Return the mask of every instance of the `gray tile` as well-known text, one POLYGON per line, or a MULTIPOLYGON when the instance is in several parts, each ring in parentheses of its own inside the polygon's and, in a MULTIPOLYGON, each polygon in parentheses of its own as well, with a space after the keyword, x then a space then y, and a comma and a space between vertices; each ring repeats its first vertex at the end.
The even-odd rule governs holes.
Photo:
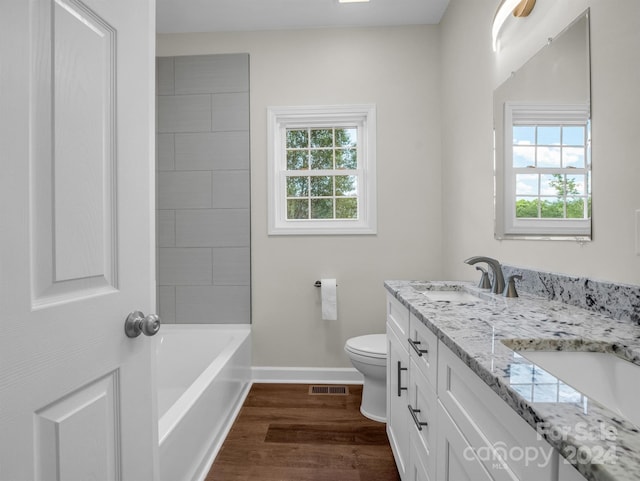
POLYGON ((180 170, 195 170, 248 169, 250 153, 249 138, 249 131, 242 132, 224 132, 184 134, 175 134, 175 154, 176 168, 180 170))
POLYGON ((212 208, 241 208, 248 209, 250 206, 250 187, 249 170, 242 171, 217 171, 213 172, 213 193, 212 208))
POLYGON ((176 287, 176 317, 179 323, 250 323, 250 288, 246 286, 203 286, 201 287, 176 287))
POLYGON ((249 90, 249 61, 248 54, 228 54, 223 55, 204 55, 175 57, 175 94, 206 93, 245 92, 249 90))
POLYGON ((158 96, 158 133, 184 132, 202 132, 211 131, 212 122, 211 103, 210 95, 178 95, 174 96, 158 96))
POLYGON ((174 133, 169 133, 167 134, 157 134, 157 149, 156 153, 157 157, 157 171, 170 171, 175 169, 175 150, 174 133))
POLYGON ((176 323, 175 310, 175 286, 158 286, 158 314, 162 323, 176 323))
POLYGON ((212 285, 212 254, 211 249, 203 248, 158 248, 158 254, 159 260, 158 279, 159 285, 163 286, 172 285, 212 285))
POLYGON ((174 57, 156 57, 156 95, 174 95, 174 57))
POLYGON ((237 248, 231 247, 229 248, 214 248, 212 252, 213 254, 213 281, 214 285, 239 285, 246 286, 250 285, 250 251, 248 247, 244 248, 237 248))
POLYGON ((211 172, 184 172, 177 171, 173 172, 158 172, 158 189, 157 196, 159 209, 204 208, 209 208, 212 204, 212 187, 211 172))
POLYGON ((171 247, 175 246, 175 210, 157 210, 157 247, 171 247))
POLYGON ((202 209, 200 210, 181 210, 176 212, 176 245, 182 247, 248 247, 250 243, 249 209, 202 209))
POLYGON ((217 94, 213 95, 213 122, 212 131, 238 131, 249 130, 249 97, 248 93, 227 93, 223 94, 217 94))

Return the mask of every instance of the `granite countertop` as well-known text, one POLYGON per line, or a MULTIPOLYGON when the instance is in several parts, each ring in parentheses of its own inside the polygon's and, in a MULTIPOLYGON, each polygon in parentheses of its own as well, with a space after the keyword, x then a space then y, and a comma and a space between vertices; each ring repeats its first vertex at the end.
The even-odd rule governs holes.
POLYGON ((490 293, 465 282, 421 281, 398 281, 385 281, 385 288, 404 305, 529 424, 540 433, 589 480, 612 480, 623 481, 640 479, 640 430, 638 426, 557 380, 511 350, 582 351, 611 352, 640 366, 640 327, 627 321, 618 320, 574 306, 523 293, 518 298, 508 298, 490 293), (478 296, 478 301, 431 301, 423 293, 431 290, 462 290, 478 296))

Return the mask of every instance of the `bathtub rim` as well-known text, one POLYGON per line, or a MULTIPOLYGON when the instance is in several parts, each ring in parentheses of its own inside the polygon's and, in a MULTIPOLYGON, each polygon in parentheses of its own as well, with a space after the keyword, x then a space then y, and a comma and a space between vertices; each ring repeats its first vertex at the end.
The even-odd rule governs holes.
POLYGON ((240 335, 224 347, 206 368, 200 373, 196 379, 180 396, 158 420, 158 446, 162 446, 163 442, 168 438, 176 427, 209 386, 216 376, 242 344, 250 341, 251 324, 171 324, 162 326, 167 330, 196 331, 200 330, 213 331, 228 331, 240 335))

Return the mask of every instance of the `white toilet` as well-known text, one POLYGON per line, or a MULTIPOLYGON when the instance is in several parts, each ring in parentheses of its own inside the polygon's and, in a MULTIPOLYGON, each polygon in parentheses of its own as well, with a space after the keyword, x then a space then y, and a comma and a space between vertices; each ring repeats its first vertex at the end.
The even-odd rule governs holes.
POLYGON ((346 341, 345 350, 355 368, 364 375, 364 380, 362 400, 360 410, 365 417, 380 422, 386 422, 386 377, 387 355, 387 340, 385 334, 372 334, 351 338, 346 341))

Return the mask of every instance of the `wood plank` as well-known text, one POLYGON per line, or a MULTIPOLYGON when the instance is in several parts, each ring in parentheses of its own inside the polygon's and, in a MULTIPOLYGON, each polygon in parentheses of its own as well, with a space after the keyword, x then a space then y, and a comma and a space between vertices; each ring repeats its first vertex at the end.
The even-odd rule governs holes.
POLYGON ((270 424, 264 442, 315 444, 371 445, 386 445, 388 441, 385 433, 376 426, 362 426, 357 423, 337 424, 333 423, 325 424, 284 424, 274 423, 270 424))

